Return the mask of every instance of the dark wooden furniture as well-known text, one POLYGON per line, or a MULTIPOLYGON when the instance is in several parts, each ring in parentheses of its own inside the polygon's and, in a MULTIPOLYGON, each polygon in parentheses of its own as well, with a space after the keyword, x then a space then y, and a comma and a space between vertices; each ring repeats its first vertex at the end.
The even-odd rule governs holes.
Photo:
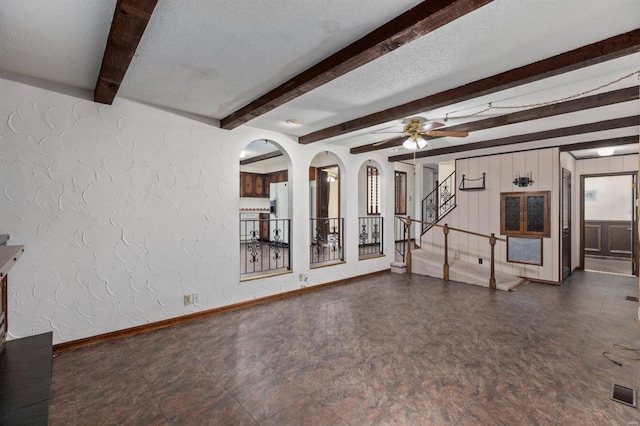
POLYGON ((52 332, 39 335, 9 341, 0 357, 0 425, 48 425, 52 359, 52 332))
POLYGON ((0 354, 4 347, 6 339, 8 328, 8 317, 7 296, 8 290, 7 286, 9 281, 5 275, 0 281, 0 354))
POLYGON ((522 236, 535 236, 550 237, 550 225, 549 218, 550 214, 549 191, 541 191, 539 192, 517 192, 501 193, 501 225, 500 232, 503 235, 522 236))
MULTIPOLYGON (((52 359, 52 332, 6 342, 0 356, 0 425, 48 425, 52 359)), ((2 326, 1 331, 3 344, 8 328, 7 293, 9 271, 24 251, 24 246, 14 246, 0 245, 0 269, 2 309, 1 316, 2 326)))
POLYGON ((18 259, 24 251, 24 246, 14 246, 0 245, 0 350, 1 352, 5 342, 8 329, 8 311, 7 307, 8 281, 8 273, 18 259))

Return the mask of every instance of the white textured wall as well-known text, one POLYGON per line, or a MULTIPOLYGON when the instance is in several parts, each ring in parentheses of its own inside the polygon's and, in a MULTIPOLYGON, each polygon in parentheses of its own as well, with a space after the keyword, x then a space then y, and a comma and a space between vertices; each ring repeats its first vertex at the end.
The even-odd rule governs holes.
MULTIPOLYGON (((10 244, 25 244, 26 251, 10 275, 9 308, 10 339, 54 330, 54 343, 70 341, 299 288, 298 272, 308 271, 308 167, 314 155, 328 148, 320 143, 304 147, 288 136, 246 127, 229 132, 185 117, 117 98, 112 107, 10 81, 0 79, 0 233, 11 234, 10 244), (249 142, 263 137, 277 142, 294 161, 289 177, 294 191, 293 208, 294 257, 292 274, 247 282, 239 281, 238 211, 239 207, 239 153, 249 142), (182 293, 201 292, 202 305, 182 307, 182 293)), ((357 197, 346 197, 346 223, 354 237, 347 239, 347 264, 312 270, 308 277, 313 285, 388 268, 390 257, 357 262, 357 197)), ((332 147, 346 167, 342 175, 347 191, 357 191, 356 176, 364 158, 349 155, 347 149, 332 147)), ((393 255, 391 226, 387 229, 385 252, 393 255)), ((386 176, 392 176, 393 166, 380 157, 386 176)), ((392 203, 388 203, 386 217, 393 217, 392 203)), ((392 178, 384 184, 392 189, 392 178)))

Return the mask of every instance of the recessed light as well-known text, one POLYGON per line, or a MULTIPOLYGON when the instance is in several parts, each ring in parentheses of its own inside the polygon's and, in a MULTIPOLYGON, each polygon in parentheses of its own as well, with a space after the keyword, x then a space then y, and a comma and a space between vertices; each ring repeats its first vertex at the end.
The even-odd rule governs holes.
POLYGON ((242 150, 240 154, 240 158, 245 158, 247 154, 248 153, 244 150, 242 150))
POLYGON ((285 124, 296 126, 301 124, 300 120, 296 119, 289 119, 285 121, 287 123, 285 124))
POLYGON ((396 147, 391 150, 395 151, 399 151, 403 148, 397 147, 396 147))
POLYGON ((614 148, 612 147, 608 147, 604 148, 601 148, 597 150, 597 154, 600 156, 609 156, 613 154, 614 152, 614 148))

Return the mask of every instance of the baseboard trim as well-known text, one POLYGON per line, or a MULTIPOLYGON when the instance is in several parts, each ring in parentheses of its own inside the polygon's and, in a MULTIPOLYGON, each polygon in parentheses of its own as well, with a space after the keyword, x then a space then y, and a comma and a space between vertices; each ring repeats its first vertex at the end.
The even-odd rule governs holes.
POLYGON ((175 325, 221 313, 250 307, 286 298, 293 297, 307 293, 335 286, 349 283, 358 280, 384 274, 391 273, 389 268, 378 271, 342 279, 323 284, 298 289, 265 297, 220 307, 198 312, 164 320, 85 338, 53 345, 53 353, 55 354, 82 347, 146 332, 170 327, 175 325))

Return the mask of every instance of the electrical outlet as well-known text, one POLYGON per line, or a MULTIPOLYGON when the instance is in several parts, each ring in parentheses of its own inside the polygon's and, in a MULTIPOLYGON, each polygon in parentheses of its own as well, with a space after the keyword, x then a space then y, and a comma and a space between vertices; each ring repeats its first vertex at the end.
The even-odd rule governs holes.
POLYGON ((481 258, 479 258, 478 261, 479 264, 483 264, 483 259, 481 258))
POLYGON ((184 306, 186 306, 192 303, 192 295, 190 294, 184 294, 184 306))
POLYGON ((299 282, 302 282, 304 279, 304 275, 305 274, 301 273, 299 275, 299 282))
POLYGON ((200 293, 198 292, 194 292, 192 295, 192 303, 195 304, 199 304, 200 302, 200 293))

